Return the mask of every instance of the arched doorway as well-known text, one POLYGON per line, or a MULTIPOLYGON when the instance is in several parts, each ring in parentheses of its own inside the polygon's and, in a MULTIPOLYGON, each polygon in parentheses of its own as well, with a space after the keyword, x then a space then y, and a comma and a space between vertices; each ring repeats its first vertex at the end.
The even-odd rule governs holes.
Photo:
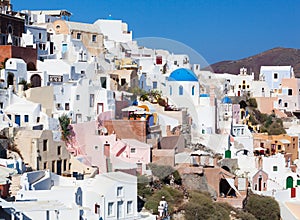
POLYGON ((7 87, 11 86, 9 85, 14 85, 14 74, 10 72, 7 74, 7 87))
POLYGON ((231 196, 236 197, 236 193, 234 189, 233 189, 225 178, 221 178, 219 184, 219 195, 220 197, 224 197, 231 196))
POLYGON ((32 88, 33 87, 41 87, 41 76, 37 74, 33 74, 35 75, 32 75, 30 80, 32 88))
POLYGON ((231 172, 229 167, 225 166, 222 166, 221 168, 229 172, 231 172))
POLYGON ((289 188, 293 188, 293 177, 289 176, 288 178, 287 176, 286 183, 286 188, 288 189, 289 188))

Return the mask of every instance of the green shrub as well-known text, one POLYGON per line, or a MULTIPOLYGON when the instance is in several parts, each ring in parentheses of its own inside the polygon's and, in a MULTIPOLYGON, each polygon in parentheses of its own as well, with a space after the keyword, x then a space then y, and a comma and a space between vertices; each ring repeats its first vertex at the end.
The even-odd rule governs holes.
POLYGON ((270 219, 275 220, 279 220, 280 218, 280 210, 279 205, 276 201, 276 200, 271 197, 257 195, 252 193, 250 193, 246 201, 246 203, 244 209, 248 212, 255 216, 257 219, 262 220, 268 220, 270 219))
POLYGON ((181 191, 172 188, 167 186, 164 186, 161 190, 157 190, 153 195, 148 198, 145 204, 145 208, 148 210, 154 211, 153 212, 154 214, 158 214, 158 205, 162 198, 163 195, 168 203, 169 213, 171 213, 173 212, 175 207, 179 207, 181 204, 183 200, 183 195, 181 191))
POLYGON ((151 196, 152 195, 152 191, 149 185, 150 181, 149 178, 143 175, 142 176, 138 176, 138 185, 137 183, 138 191, 138 195, 144 198, 147 198, 151 196))

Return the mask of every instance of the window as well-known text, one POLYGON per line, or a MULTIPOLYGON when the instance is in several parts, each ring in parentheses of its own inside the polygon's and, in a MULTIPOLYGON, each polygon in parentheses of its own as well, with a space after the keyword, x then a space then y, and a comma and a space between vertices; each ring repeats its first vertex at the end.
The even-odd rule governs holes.
POLYGON ((29 116, 28 115, 24 115, 24 122, 29 122, 29 116))
POLYGON ((50 171, 55 172, 55 161, 52 161, 52 170, 50 171))
POLYGON ((7 115, 10 120, 11 120, 11 114, 9 114, 7 115))
POLYGON ((77 34, 76 38, 79 39, 81 39, 81 33, 77 33, 77 34))
POLYGON ((161 63, 162 65, 162 56, 157 56, 156 59, 156 64, 160 65, 161 63))
POLYGON ((286 103, 288 102, 284 103, 284 107, 288 107, 288 103, 286 103))
POLYGON ((39 33, 39 39, 42 39, 42 35, 43 34, 39 33))
POLYGON ((169 86, 169 92, 171 96, 172 94, 172 86, 169 86))
POLYGON ((43 169, 47 169, 47 162, 44 162, 43 169))
POLYGON ((292 89, 288 89, 288 95, 290 96, 294 95, 292 93, 292 89))
POLYGON ((123 196, 123 187, 117 187, 117 195, 118 197, 123 196))
POLYGON ((129 214, 133 213, 133 201, 128 201, 127 204, 127 214, 129 214))
POLYGON ((108 216, 113 216, 113 207, 114 203, 113 202, 109 202, 108 205, 108 216))
POLYGON ((66 171, 67 169, 67 160, 66 158, 63 162, 63 170, 66 171))
POLYGON ((195 94, 195 86, 193 86, 192 89, 192 96, 196 95, 195 94))
POLYGON ((95 206, 95 214, 100 214, 100 205, 96 203, 95 206))
POLYGON ((155 81, 153 81, 153 89, 157 89, 157 82, 155 81))
POLYGON ((278 147, 278 150, 281 150, 281 145, 278 145, 277 149, 278 147))
POLYGON ((131 153, 136 153, 136 148, 131 148, 130 151, 131 149, 131 153))
POLYGON ((94 107, 94 94, 90 94, 90 104, 89 102, 90 107, 94 107))
POLYGON ((278 171, 278 167, 277 166, 273 166, 273 171, 278 171))
POLYGON ((65 110, 69 110, 69 103, 65 103, 65 110))
POLYGON ((0 109, 3 109, 3 102, 0 102, 0 109))
POLYGON ((106 81, 106 77, 100 77, 100 81, 102 88, 106 88, 105 89, 107 88, 106 83, 107 85, 106 81))
POLYGON ((61 106, 60 102, 59 104, 58 102, 56 105, 57 110, 60 110, 61 106))
POLYGON ((43 140, 43 151, 47 151, 48 145, 48 140, 46 139, 47 140, 43 140))
POLYGON ((98 146, 94 146, 94 149, 97 150, 100 148, 98 146))
POLYGON ((92 42, 96 42, 97 38, 97 36, 96 35, 92 35, 92 42))
POLYGON ((125 85, 126 84, 126 80, 127 79, 123 78, 121 80, 121 86, 125 85))
POLYGON ((80 95, 76 95, 76 100, 80 100, 80 95))
POLYGON ((179 95, 183 95, 183 86, 179 86, 179 95))
POLYGON ((60 29, 60 25, 56 25, 56 29, 60 29))
POLYGON ((274 80, 278 79, 278 73, 274 73, 273 75, 273 79, 276 79, 274 80))
POLYGON ((61 155, 61 146, 58 146, 57 149, 57 155, 61 155))

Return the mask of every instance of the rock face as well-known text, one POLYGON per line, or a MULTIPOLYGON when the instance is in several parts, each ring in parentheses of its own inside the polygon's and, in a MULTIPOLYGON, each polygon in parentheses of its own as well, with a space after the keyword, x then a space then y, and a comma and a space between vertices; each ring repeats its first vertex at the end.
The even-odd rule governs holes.
POLYGON ((248 57, 243 59, 231 61, 222 61, 211 65, 204 69, 210 70, 216 73, 224 73, 239 74, 240 68, 244 67, 248 69, 248 74, 254 72, 255 76, 255 79, 258 79, 259 74, 261 66, 290 66, 290 65, 294 68, 294 72, 296 77, 300 77, 300 49, 287 48, 277 47, 258 54, 253 56, 248 57))
POLYGON ((215 199, 217 198, 217 194, 215 190, 211 187, 209 186, 205 175, 195 174, 184 174, 180 177, 182 177, 182 183, 188 191, 189 190, 195 190, 205 192, 209 192, 211 196, 215 199))

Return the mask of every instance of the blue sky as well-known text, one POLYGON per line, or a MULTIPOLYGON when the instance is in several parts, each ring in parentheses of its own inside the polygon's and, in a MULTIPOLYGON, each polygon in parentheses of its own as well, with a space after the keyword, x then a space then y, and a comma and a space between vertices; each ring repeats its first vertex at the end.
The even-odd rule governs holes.
POLYGON ((122 20, 129 24, 129 29, 133 31, 134 38, 155 37, 165 38, 181 42, 199 53, 207 62, 211 64, 218 61, 239 59, 253 55, 275 47, 283 47, 300 48, 300 36, 299 21, 300 1, 296 0, 280 0, 276 1, 268 0, 162 0, 90 0, 86 1, 70 0, 51 0, 47 1, 33 0, 28 1, 20 0, 11 0, 14 10, 17 11, 24 9, 34 10, 41 9, 65 9, 73 13, 70 21, 77 21, 91 23, 100 18, 107 18, 110 14, 114 18, 122 20))

